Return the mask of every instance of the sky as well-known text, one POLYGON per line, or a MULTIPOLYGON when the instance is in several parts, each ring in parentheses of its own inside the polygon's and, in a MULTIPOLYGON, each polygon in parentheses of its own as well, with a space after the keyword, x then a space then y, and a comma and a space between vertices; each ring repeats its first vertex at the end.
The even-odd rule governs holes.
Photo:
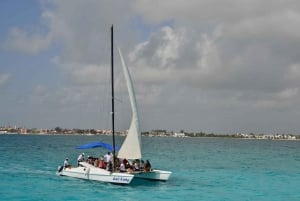
MULTIPOLYGON (((133 79, 136 93, 142 130, 163 129, 174 131, 226 133, 287 133, 300 134, 300 2, 295 0, 189 0, 114 0, 29 0, 25 1, 13 0, 1 0, 0 8, 0 126, 24 126, 30 128, 54 128, 58 126, 65 128, 110 128, 110 26, 114 24, 115 36, 115 43, 121 48, 133 79)), ((131 117, 127 94, 119 59, 115 49, 115 63, 116 127, 121 130, 128 129, 131 117)))

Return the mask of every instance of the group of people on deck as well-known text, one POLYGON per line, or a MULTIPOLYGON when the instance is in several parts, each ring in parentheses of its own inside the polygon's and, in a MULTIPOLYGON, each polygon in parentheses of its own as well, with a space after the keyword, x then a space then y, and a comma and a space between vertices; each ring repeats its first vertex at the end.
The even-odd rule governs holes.
MULTIPOLYGON (((137 159, 133 161, 128 160, 126 159, 122 159, 116 158, 116 160, 114 160, 114 156, 111 152, 107 152, 105 155, 98 158, 95 158, 89 155, 86 161, 89 164, 102 169, 107 169, 105 170, 110 171, 129 172, 127 173, 139 172, 143 171, 144 172, 150 172, 151 170, 151 165, 148 159, 145 163, 143 160, 141 160, 137 159), (115 164, 115 170, 114 169, 113 161, 115 164)), ((83 153, 78 156, 77 161, 79 167, 81 162, 85 161, 84 157, 86 155, 83 153)), ((71 167, 68 161, 68 157, 64 162, 64 168, 71 167)))

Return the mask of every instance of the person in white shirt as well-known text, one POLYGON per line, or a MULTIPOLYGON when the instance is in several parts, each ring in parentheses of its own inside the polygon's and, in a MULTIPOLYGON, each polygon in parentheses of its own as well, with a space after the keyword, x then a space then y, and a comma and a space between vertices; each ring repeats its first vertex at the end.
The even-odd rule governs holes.
POLYGON ((72 166, 70 165, 68 160, 70 159, 66 158, 65 159, 64 164, 64 168, 68 168, 72 166))
POLYGON ((112 157, 110 152, 108 152, 108 153, 104 155, 104 163, 107 164, 110 162, 112 157))
POLYGON ((120 167, 120 172, 126 172, 126 170, 125 166, 123 162, 121 162, 120 167))
POLYGON ((78 165, 79 167, 79 163, 84 161, 84 155, 86 154, 83 153, 79 155, 77 159, 78 165))

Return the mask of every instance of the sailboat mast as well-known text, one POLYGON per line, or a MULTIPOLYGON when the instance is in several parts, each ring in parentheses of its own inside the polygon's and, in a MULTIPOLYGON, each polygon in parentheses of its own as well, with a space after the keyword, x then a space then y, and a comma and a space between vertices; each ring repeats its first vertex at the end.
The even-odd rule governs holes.
MULTIPOLYGON (((115 135, 114 114, 114 64, 113 43, 113 24, 111 27, 111 84, 112 100, 112 128, 113 144, 113 158, 115 161, 115 135)), ((113 160, 113 168, 115 171, 115 163, 113 160)))

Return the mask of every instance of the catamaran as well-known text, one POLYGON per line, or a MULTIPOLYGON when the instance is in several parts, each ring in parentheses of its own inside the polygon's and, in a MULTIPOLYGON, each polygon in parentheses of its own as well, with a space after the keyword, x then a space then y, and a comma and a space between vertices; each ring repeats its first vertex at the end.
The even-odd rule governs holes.
MULTIPOLYGON (((113 143, 112 147, 105 143, 99 142, 89 143, 88 145, 84 145, 83 148, 99 147, 100 146, 105 147, 108 149, 113 150, 113 158, 125 159, 132 160, 142 160, 141 133, 136 99, 133 85, 131 77, 127 66, 125 62, 122 54, 119 47, 118 50, 120 57, 123 69, 125 79, 130 101, 132 113, 132 117, 130 126, 126 137, 123 143, 120 148, 117 148, 115 144, 114 117, 115 113, 114 112, 114 66, 113 43, 113 25, 111 28, 111 76, 112 98, 112 129, 113 143), (116 156, 114 150, 118 150, 118 154, 116 156)), ((99 168, 92 165, 86 162, 79 162, 79 167, 60 167, 57 173, 61 176, 66 176, 84 179, 106 182, 120 184, 129 184, 133 180, 137 179, 141 179, 163 181, 167 181, 172 173, 173 172, 168 171, 153 169, 148 170, 150 171, 140 171, 120 172, 114 167, 111 171, 104 169, 99 168)))

